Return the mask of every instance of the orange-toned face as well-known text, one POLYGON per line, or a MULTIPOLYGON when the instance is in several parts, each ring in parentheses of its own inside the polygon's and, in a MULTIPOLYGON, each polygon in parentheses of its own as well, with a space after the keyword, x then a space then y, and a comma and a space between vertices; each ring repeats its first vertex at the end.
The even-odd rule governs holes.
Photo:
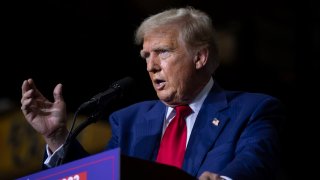
POLYGON ((192 52, 188 50, 184 42, 179 39, 178 31, 174 28, 163 28, 161 29, 153 30, 144 36, 143 48, 140 53, 142 57, 146 60, 148 72, 155 90, 159 99, 168 105, 174 106, 178 104, 182 104, 187 103, 194 98, 194 91, 198 88, 193 86, 197 84, 193 78, 196 71, 196 64, 194 60, 194 56, 192 52))

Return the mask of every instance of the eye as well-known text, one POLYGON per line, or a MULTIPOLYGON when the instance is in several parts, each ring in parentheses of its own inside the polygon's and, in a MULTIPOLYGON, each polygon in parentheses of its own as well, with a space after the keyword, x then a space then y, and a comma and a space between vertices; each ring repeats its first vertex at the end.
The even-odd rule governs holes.
POLYGON ((159 55, 160 59, 167 59, 171 54, 169 50, 159 50, 158 53, 158 57, 159 55))

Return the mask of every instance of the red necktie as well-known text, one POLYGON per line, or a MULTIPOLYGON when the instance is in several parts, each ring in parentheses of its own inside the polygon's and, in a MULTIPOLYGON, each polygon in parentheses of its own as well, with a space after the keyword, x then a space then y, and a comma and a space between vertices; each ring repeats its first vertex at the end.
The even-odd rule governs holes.
POLYGON ((175 117, 171 120, 171 121, 166 129, 161 141, 159 150, 158 155, 156 160, 157 162, 181 168, 183 163, 186 146, 187 133, 187 129, 185 119, 191 112, 192 111, 190 107, 188 106, 177 106, 175 107, 176 113, 175 117))

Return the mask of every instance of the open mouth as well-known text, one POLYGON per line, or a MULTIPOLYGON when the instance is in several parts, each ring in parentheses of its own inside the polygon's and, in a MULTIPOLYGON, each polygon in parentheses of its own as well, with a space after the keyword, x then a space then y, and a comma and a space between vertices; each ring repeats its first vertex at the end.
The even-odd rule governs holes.
POLYGON ((162 90, 163 89, 165 85, 165 81, 163 80, 157 79, 155 80, 154 81, 154 86, 156 90, 162 90))

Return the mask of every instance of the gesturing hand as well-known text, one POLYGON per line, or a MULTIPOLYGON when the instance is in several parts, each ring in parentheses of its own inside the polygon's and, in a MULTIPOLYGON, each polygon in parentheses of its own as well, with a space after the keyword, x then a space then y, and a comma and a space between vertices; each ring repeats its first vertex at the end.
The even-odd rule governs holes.
POLYGON ((21 109, 26 119, 29 123, 36 131, 42 135, 52 151, 54 151, 63 144, 66 138, 68 131, 66 125, 66 106, 62 96, 62 84, 58 84, 54 89, 53 94, 54 98, 54 102, 51 102, 45 97, 42 94, 36 87, 34 82, 31 78, 23 82, 22 87, 21 109))

